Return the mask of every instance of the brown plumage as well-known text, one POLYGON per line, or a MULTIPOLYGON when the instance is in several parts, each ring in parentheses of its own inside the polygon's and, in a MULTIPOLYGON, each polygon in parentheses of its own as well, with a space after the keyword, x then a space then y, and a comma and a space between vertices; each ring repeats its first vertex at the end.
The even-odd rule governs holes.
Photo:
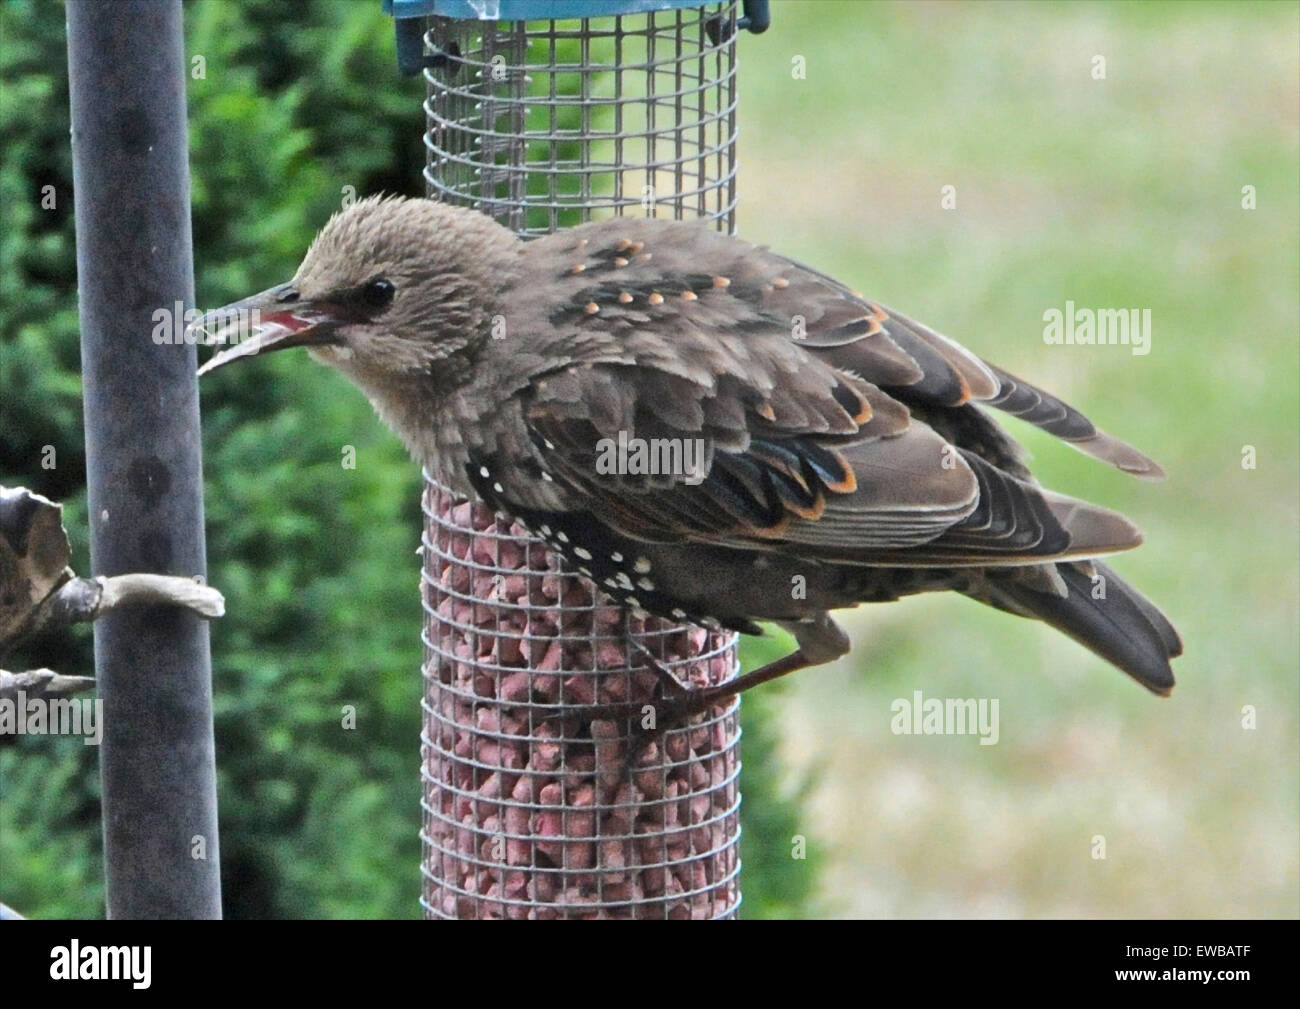
POLYGON ((793 655, 695 700, 697 707, 759 681, 842 655, 850 645, 829 610, 923 591, 952 589, 1011 612, 1048 621, 1161 695, 1174 686, 1169 659, 1182 651, 1176 631, 1154 606, 1093 558, 1138 545, 1141 535, 1124 516, 1038 487, 1017 444, 983 408, 1009 412, 1120 470, 1151 479, 1163 476, 1157 464, 1049 394, 985 362, 952 341, 811 269, 701 225, 623 218, 586 225, 526 243, 482 215, 422 200, 368 199, 336 215, 319 235, 292 281, 232 307, 261 311, 261 331, 209 361, 204 371, 252 353, 302 345, 355 381, 417 459, 444 483, 519 518, 615 599, 657 614, 758 633, 757 620, 787 626, 800 645, 793 655), (655 473, 608 471, 609 449, 620 441, 699 452, 695 467, 655 473))

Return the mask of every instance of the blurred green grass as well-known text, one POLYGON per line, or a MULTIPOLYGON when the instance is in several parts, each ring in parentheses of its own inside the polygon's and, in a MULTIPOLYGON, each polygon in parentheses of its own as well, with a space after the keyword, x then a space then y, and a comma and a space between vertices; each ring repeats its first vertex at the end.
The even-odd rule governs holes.
MULTIPOLYGON (((784 712, 783 755, 794 776, 821 767, 804 831, 825 849, 823 889, 830 914, 878 916, 1293 917, 1300 913, 1297 575, 1300 568, 1300 354, 1300 108, 1300 8, 1292 4, 1009 4, 775 2, 769 33, 741 39, 741 234, 820 268, 954 337, 1005 368, 1062 394, 1107 429, 1155 456, 1170 473, 1165 483, 1135 482, 1014 421, 1044 484, 1126 511, 1147 534, 1146 545, 1113 565, 1168 611, 1186 640, 1173 699, 1158 700, 1059 634, 955 597, 924 597, 848 615, 857 648, 843 663, 796 676, 772 706, 784 712), (891 735, 890 701, 919 689, 927 696, 999 698, 1002 741, 982 747, 972 737, 891 735), (1069 300, 1086 307, 1152 309, 1152 353, 1135 357, 1128 348, 1045 346, 1042 313, 1069 300), (956 186, 957 209, 940 209, 940 187, 956 186), (1255 186, 1259 209, 1242 209, 1242 186, 1255 186), (1256 446, 1258 468, 1242 469, 1242 446, 1256 446), (1107 858, 1091 858, 1093 835, 1106 837, 1107 858), (1258 728, 1242 729, 1244 705, 1257 710, 1258 728), (1091 77, 1096 54, 1106 57, 1106 79, 1091 77), (792 79, 792 58, 806 60, 806 79, 792 79)), ((751 663, 772 650, 760 643, 746 648, 751 663)))

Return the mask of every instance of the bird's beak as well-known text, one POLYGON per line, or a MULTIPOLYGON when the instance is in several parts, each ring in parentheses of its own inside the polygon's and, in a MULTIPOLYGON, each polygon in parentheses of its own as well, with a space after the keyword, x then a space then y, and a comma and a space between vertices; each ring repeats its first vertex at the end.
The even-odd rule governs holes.
POLYGON ((334 343, 336 326, 348 320, 345 312, 335 305, 302 301, 292 283, 276 287, 207 313, 187 329, 197 334, 197 342, 209 345, 229 344, 198 369, 199 377, 237 359, 294 347, 334 343))

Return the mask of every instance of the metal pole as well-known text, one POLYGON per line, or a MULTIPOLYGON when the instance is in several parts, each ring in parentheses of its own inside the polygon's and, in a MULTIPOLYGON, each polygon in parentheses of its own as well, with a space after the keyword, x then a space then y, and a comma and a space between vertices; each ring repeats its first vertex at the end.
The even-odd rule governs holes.
MULTIPOLYGON (((182 14, 179 0, 73 0, 66 6, 92 567, 96 576, 142 572, 206 576, 195 348, 191 345, 155 342, 156 313, 193 305, 193 287, 182 14)), ((195 614, 168 606, 112 613, 95 624, 96 673, 106 719, 101 762, 108 916, 112 918, 220 918, 220 891, 208 628, 195 614)), ((174 335, 183 321, 172 318, 174 335)))

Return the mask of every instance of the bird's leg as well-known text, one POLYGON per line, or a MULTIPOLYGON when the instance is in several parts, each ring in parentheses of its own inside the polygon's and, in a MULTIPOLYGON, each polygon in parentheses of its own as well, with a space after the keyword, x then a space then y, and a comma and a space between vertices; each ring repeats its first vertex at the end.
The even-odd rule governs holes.
POLYGON ((850 647, 849 638, 827 613, 823 612, 811 618, 778 622, 794 635, 798 646, 794 651, 759 668, 728 681, 705 687, 683 687, 671 672, 655 661, 652 666, 668 681, 677 684, 678 692, 674 697, 661 696, 655 703, 631 702, 590 706, 568 710, 565 714, 586 722, 596 719, 634 722, 628 748, 627 759, 630 767, 645 742, 670 730, 682 727, 692 718, 751 688, 805 668, 829 662, 846 654, 850 647))
POLYGON ((639 769, 641 758, 650 742, 665 736, 669 731, 686 729, 690 719, 750 688, 818 663, 811 660, 799 649, 758 669, 731 680, 708 687, 685 688, 671 672, 640 646, 644 658, 663 679, 658 697, 652 702, 627 702, 566 708, 547 717, 544 721, 575 719, 575 727, 598 720, 628 723, 622 762, 622 776, 626 778, 639 769), (675 690, 675 696, 665 696, 668 690, 675 690))
MULTIPOLYGON (((800 648, 791 653, 766 665, 734 679, 707 687, 679 688, 680 692, 676 697, 663 699, 657 704, 649 704, 654 712, 653 727, 644 731, 651 733, 661 733, 669 729, 679 727, 685 720, 753 687, 818 663, 809 659, 800 648)), ((643 702, 625 702, 621 703, 578 707, 563 712, 557 717, 569 717, 576 715, 583 721, 594 719, 620 720, 637 719, 644 725, 647 704, 643 702)), ((664 673, 674 681, 678 682, 667 669, 664 673)))
POLYGON ((678 695, 689 693, 691 689, 682 683, 675 674, 660 662, 643 643, 635 638, 630 629, 631 612, 629 608, 623 606, 620 624, 622 637, 627 648, 637 653, 650 671, 654 672, 660 681, 659 697, 665 698, 674 694, 678 695))
POLYGON ((728 681, 706 687, 691 688, 675 699, 665 701, 662 722, 671 727, 753 687, 807 667, 819 665, 841 657, 849 651, 852 642, 826 611, 815 616, 795 621, 778 621, 796 638, 797 646, 794 651, 757 669, 728 681))
POLYGON ((689 696, 693 690, 684 684, 640 641, 635 638, 630 628, 631 610, 623 606, 620 618, 620 633, 626 650, 637 654, 646 668, 655 674, 659 680, 659 685, 651 701, 614 703, 576 707, 557 712, 547 717, 543 721, 554 721, 577 716, 582 723, 595 719, 621 720, 643 717, 645 706, 650 703, 652 708, 667 702, 667 698, 689 696))
POLYGON ((695 715, 700 714, 748 689, 819 663, 808 658, 800 647, 792 652, 757 669, 728 681, 711 686, 688 689, 683 696, 666 702, 662 720, 663 727, 670 728, 695 715))
POLYGON ((647 744, 662 733, 655 713, 662 707, 672 707, 692 695, 692 689, 681 682, 673 672, 651 653, 644 643, 636 639, 631 630, 631 609, 623 606, 620 623, 620 632, 631 663, 630 653, 635 652, 647 668, 655 674, 659 681, 651 700, 607 705, 594 705, 582 712, 581 720, 605 719, 632 723, 624 758, 624 774, 629 776, 647 744))

